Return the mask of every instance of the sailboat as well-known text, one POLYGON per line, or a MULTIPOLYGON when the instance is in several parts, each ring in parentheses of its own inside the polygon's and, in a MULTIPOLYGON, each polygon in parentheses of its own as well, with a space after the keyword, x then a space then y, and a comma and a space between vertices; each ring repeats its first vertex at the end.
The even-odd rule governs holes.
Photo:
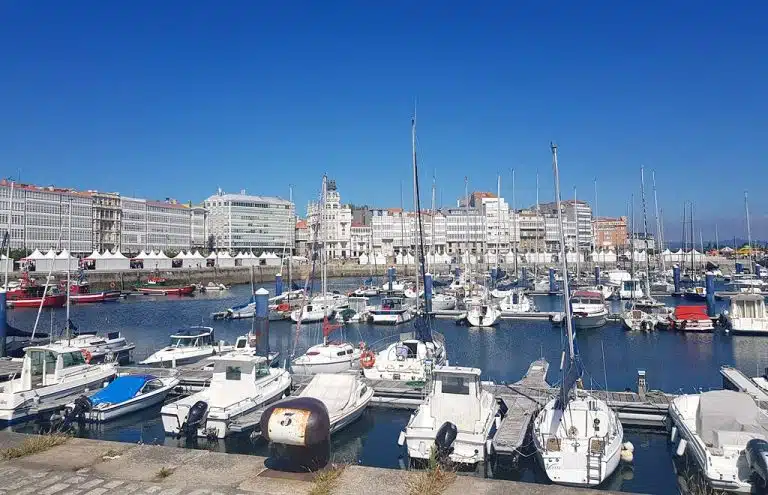
MULTIPOLYGON (((399 339, 377 353, 370 349, 364 350, 360 357, 360 363, 365 377, 372 380, 382 379, 404 381, 426 381, 434 366, 447 364, 447 357, 443 335, 432 331, 431 311, 432 312, 431 302, 425 291, 423 307, 417 310, 413 320, 414 332, 400 334, 399 339)), ((416 150, 415 117, 412 121, 412 158, 415 206, 418 234, 417 249, 421 279, 425 281, 426 275, 422 220, 418 188, 418 170, 416 150)))
POLYGON ((616 413, 603 401, 580 389, 582 365, 577 355, 569 297, 568 274, 565 252, 565 240, 560 202, 560 190, 557 160, 557 145, 551 144, 558 218, 560 229, 560 257, 563 275, 563 295, 566 329, 568 340, 568 354, 564 360, 563 379, 558 396, 547 403, 536 415, 533 422, 532 436, 537 453, 537 457, 548 477, 552 482, 586 487, 598 485, 611 475, 619 464, 623 437, 623 428, 616 413))
POLYGON ((323 342, 310 347, 306 352, 292 361, 292 367, 294 372, 302 374, 336 373, 357 369, 359 369, 359 361, 362 349, 344 341, 338 342, 329 340, 329 336, 334 330, 339 329, 343 325, 332 325, 326 316, 322 323, 323 342))

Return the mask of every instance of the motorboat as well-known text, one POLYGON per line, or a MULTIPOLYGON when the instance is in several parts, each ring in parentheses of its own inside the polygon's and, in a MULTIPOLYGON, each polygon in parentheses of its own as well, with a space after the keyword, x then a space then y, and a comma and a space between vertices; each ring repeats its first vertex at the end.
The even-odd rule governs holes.
POLYGON ((557 147, 553 143, 552 148, 556 205, 560 235, 560 260, 562 264, 565 324, 567 343, 561 362, 562 380, 558 394, 535 413, 531 425, 531 436, 539 462, 549 479, 555 483, 587 487, 597 486, 612 475, 620 461, 623 438, 623 427, 616 412, 610 409, 606 402, 580 388, 583 372, 583 365, 578 353, 575 339, 566 262, 565 239, 561 209, 559 175, 557 161, 557 147))
POLYGON ((756 334, 768 334, 768 314, 766 314, 765 298, 761 295, 747 294, 738 294, 730 298, 730 310, 723 314, 726 321, 726 327, 733 333, 756 334))
POLYGON ((80 348, 56 344, 26 347, 20 376, 4 382, 0 382, 0 425, 6 425, 23 420, 36 413, 37 407, 55 401, 60 400, 64 397, 100 388, 115 376, 117 366, 113 363, 87 364, 80 348))
POLYGON ((95 422, 105 422, 162 403, 171 391, 181 382, 176 376, 158 377, 151 375, 124 375, 118 377, 104 388, 89 396, 82 396, 66 406, 66 414, 77 417, 81 414, 86 421, 95 422))
POLYGON ((408 322, 412 319, 412 314, 410 309, 405 303, 402 297, 388 296, 381 299, 381 304, 370 311, 371 318, 374 324, 383 324, 396 325, 408 322))
POLYGON ((162 367, 174 367, 181 365, 194 363, 217 354, 231 351, 233 347, 222 342, 216 343, 213 328, 209 327, 197 326, 180 330, 170 335, 170 345, 154 353, 138 364, 162 367))
POLYGON ((222 283, 216 283, 212 281, 205 285, 201 285, 200 288, 201 292, 216 292, 225 291, 230 289, 230 287, 222 283))
POLYGON ((619 295, 620 299, 636 299, 640 298, 644 296, 644 292, 641 286, 640 280, 633 278, 634 279, 624 280, 619 289, 619 295))
MULTIPOLYGON (((374 392, 373 388, 368 386, 359 375, 341 373, 343 374, 316 374, 307 386, 299 393, 298 398, 313 398, 322 402, 328 413, 330 434, 333 434, 359 419, 372 399, 374 392)), ((289 407, 294 398, 289 398, 275 404, 275 413, 277 417, 271 417, 270 424, 278 423, 282 425, 290 425, 290 418, 294 416, 294 411, 289 407)))
POLYGON ((331 325, 327 318, 323 322, 323 342, 312 346, 303 354, 292 361, 291 365, 294 372, 304 374, 333 373, 339 373, 351 370, 359 369, 359 362, 362 351, 359 347, 343 341, 338 342, 329 340, 330 333, 334 330, 340 328, 340 325, 331 325))
POLYGON ((119 331, 108 332, 103 336, 94 331, 92 332, 80 331, 73 334, 71 338, 60 340, 54 343, 58 345, 76 347, 81 349, 87 363, 96 364, 103 362, 115 362, 121 365, 127 364, 131 362, 135 344, 126 340, 119 331))
POLYGON ((369 301, 368 297, 354 296, 348 296, 348 307, 336 313, 336 320, 346 323, 357 323, 367 321, 369 317, 369 301))
POLYGON ((332 318, 336 313, 334 306, 333 306, 313 302, 302 306, 302 307, 291 312, 290 317, 293 322, 310 323, 320 322, 327 318, 332 318))
POLYGON ((660 325, 667 325, 670 317, 673 313, 672 308, 667 307, 665 304, 648 296, 646 296, 632 302, 621 315, 623 325, 627 330, 638 331, 651 331, 655 329, 660 325))
POLYGON ((9 290, 6 294, 6 306, 9 308, 37 308, 41 307, 48 308, 55 308, 62 307, 66 304, 67 298, 67 294, 59 292, 58 288, 50 286, 46 290, 45 286, 33 285, 23 285, 15 289, 9 290))
POLYGON ((573 318, 573 322, 576 329, 589 329, 602 327, 607 323, 607 317, 609 312, 601 293, 596 291, 585 291, 580 290, 572 292, 571 303, 573 318))
POLYGON ((381 287, 380 291, 385 293, 390 292, 404 292, 405 288, 406 288, 404 282, 393 280, 391 284, 387 282, 381 287))
POLYGON ((686 306, 679 306, 675 307, 674 312, 669 316, 667 324, 671 329, 675 330, 695 332, 710 332, 714 330, 714 326, 711 318, 707 315, 706 306, 696 305, 690 305, 686 306))
POLYGON ((232 423, 247 414, 267 406, 285 396, 291 387, 291 377, 287 370, 270 367, 266 357, 239 354, 211 357, 214 362, 213 376, 209 387, 187 397, 163 406, 161 410, 162 423, 166 434, 190 437, 224 438, 230 434, 232 423))
POLYGON ((331 308, 335 310, 346 308, 348 305, 348 297, 345 295, 333 292, 330 293, 320 294, 316 296, 311 299, 312 304, 326 306, 331 308))
POLYGON ((531 298, 529 298, 521 288, 513 290, 498 303, 503 315, 504 313, 517 314, 535 312, 537 309, 531 298))
POLYGON ((192 284, 182 285, 170 285, 166 279, 157 275, 149 277, 146 283, 136 285, 135 290, 144 295, 190 295, 195 292, 196 286, 192 284))
POLYGON ((378 287, 371 285, 362 285, 350 293, 350 296, 363 297, 372 297, 378 295, 380 291, 378 287))
POLYGON ((367 349, 361 354, 360 361, 364 376, 371 380, 390 380, 424 382, 434 366, 447 364, 447 358, 443 336, 434 332, 430 340, 420 340, 412 331, 399 335, 399 340, 390 344, 384 349, 377 353, 372 350, 367 349))
POLYGON ((631 274, 625 270, 619 269, 611 269, 602 273, 601 277, 603 282, 607 285, 618 287, 622 286, 623 282, 632 280, 631 274))
POLYGON ((426 399, 410 419, 405 429, 400 435, 398 443, 406 446, 410 459, 426 461, 433 455, 433 449, 439 459, 446 458, 455 463, 472 465, 486 460, 491 453, 490 445, 496 432, 501 416, 500 407, 492 393, 482 389, 480 379, 481 369, 452 366, 436 366, 433 372, 431 390, 426 399))
POLYGON ((476 298, 472 298, 466 302, 467 306, 466 320, 468 325, 474 327, 491 327, 497 324, 501 318, 501 311, 498 306, 487 301, 476 298))
POLYGON ((432 296, 431 303, 433 311, 442 311, 455 309, 457 302, 456 297, 450 294, 441 293, 437 293, 432 296))
POLYGON ((768 287, 768 283, 761 279, 753 276, 742 275, 738 277, 734 277, 730 283, 731 286, 734 290, 739 291, 743 289, 752 289, 756 288, 761 290, 768 287))
POLYGON ((669 409, 669 416, 672 422, 671 442, 677 442, 676 455, 688 454, 697 464, 704 479, 713 490, 746 493, 758 493, 761 483, 765 483, 766 463, 768 456, 768 416, 747 393, 728 390, 715 390, 699 394, 681 395, 672 400, 669 409))

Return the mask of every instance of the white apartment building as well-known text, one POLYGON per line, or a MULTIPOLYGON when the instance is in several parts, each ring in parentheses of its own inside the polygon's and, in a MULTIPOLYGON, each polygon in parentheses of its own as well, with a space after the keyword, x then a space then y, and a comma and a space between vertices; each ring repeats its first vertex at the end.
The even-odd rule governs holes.
POLYGON ((324 205, 314 202, 309 204, 307 210, 307 220, 310 227, 309 232, 311 242, 317 234, 325 246, 327 259, 339 259, 353 257, 351 225, 352 221, 352 211, 351 206, 342 204, 341 199, 334 180, 327 180, 326 200, 324 205), (318 231, 317 225, 322 225, 322 230, 318 231), (322 211, 322 223, 320 223, 320 215, 322 211))
MULTIPOLYGON (((44 252, 50 249, 59 250, 71 247, 72 252, 76 254, 90 253, 92 248, 93 211, 91 194, 51 187, 43 187, 21 184, 13 185, 13 208, 10 244, 12 249, 38 249, 44 252), (70 242, 70 210, 71 212, 71 245, 70 242)), ((11 184, 3 180, 0 184, 0 227, 3 231, 7 229, 11 188, 11 184)))
MULTIPOLYGON (((575 250, 577 237, 579 249, 583 251, 588 249, 593 245, 594 241, 592 226, 592 212, 591 208, 587 202, 579 200, 565 200, 561 202, 566 239, 566 246, 570 249, 575 250)), ((553 219, 549 221, 551 231, 553 224, 556 229, 557 213, 556 204, 553 202, 540 205, 541 211, 547 216, 553 219)), ((552 236, 557 235, 557 229, 551 234, 547 234, 548 242, 552 236)))
POLYGON ((244 190, 239 194, 230 194, 219 191, 204 201, 204 207, 207 212, 207 234, 214 236, 214 249, 224 249, 235 252, 240 251, 253 251, 257 254, 264 251, 281 253, 283 249, 291 250, 294 246, 295 222, 295 212, 293 203, 277 197, 247 195, 244 190))
POLYGON ((485 218, 485 245, 486 252, 494 252, 507 253, 519 247, 520 237, 520 228, 517 214, 513 212, 503 198, 489 197, 482 197, 481 203, 485 218))
POLYGON ((474 208, 451 208, 446 211, 446 230, 447 254, 461 254, 468 252, 475 254, 482 254, 484 250, 486 228, 485 225, 485 216, 482 211, 474 208))
POLYGON ((351 249, 351 257, 358 257, 363 254, 370 253, 372 247, 371 226, 361 224, 363 223, 352 222, 351 227, 351 239, 350 243, 351 249))
MULTIPOLYGON (((415 252, 415 248, 418 241, 418 217, 412 212, 404 212, 398 208, 372 210, 371 222, 374 246, 374 250, 382 252, 385 256, 393 256, 401 252, 415 252)), ((422 215, 422 226, 425 252, 433 251, 443 255, 447 249, 446 224, 446 216, 440 211, 435 212, 425 211, 422 215)))
POLYGON ((147 252, 151 250, 160 251, 177 252, 191 249, 192 230, 191 223, 191 208, 186 205, 176 203, 171 201, 163 202, 122 196, 121 201, 122 216, 121 249, 124 253, 137 254, 143 250, 147 252))
POLYGON ((206 227, 206 220, 207 212, 205 208, 201 206, 192 206, 190 209, 190 215, 191 231, 190 248, 201 249, 207 249, 208 241, 208 237, 206 227))

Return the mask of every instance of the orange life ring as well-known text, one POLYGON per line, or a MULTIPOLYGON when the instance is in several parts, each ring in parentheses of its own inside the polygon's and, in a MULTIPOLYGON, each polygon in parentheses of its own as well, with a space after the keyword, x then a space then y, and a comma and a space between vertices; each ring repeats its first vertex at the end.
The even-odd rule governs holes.
POLYGON ((111 289, 115 289, 116 287, 116 285, 114 281, 110 283, 110 287, 111 289))
POLYGON ((86 349, 81 349, 81 352, 84 358, 86 363, 90 363, 90 362, 92 358, 92 354, 86 349))
POLYGON ((290 310, 290 305, 287 303, 280 303, 276 308, 277 311, 281 312, 285 312, 290 310))
POLYGON ((367 350, 361 353, 360 359, 360 363, 363 368, 368 369, 372 368, 375 363, 375 355, 371 350, 367 350))

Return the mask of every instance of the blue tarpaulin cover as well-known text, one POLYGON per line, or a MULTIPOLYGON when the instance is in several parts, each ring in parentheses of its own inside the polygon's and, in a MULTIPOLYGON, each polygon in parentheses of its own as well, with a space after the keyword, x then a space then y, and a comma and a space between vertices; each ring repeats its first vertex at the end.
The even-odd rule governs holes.
POLYGON ((144 385, 147 382, 157 377, 150 375, 130 375, 117 378, 106 387, 102 389, 89 398, 93 406, 104 403, 111 404, 118 404, 134 398, 144 385))

